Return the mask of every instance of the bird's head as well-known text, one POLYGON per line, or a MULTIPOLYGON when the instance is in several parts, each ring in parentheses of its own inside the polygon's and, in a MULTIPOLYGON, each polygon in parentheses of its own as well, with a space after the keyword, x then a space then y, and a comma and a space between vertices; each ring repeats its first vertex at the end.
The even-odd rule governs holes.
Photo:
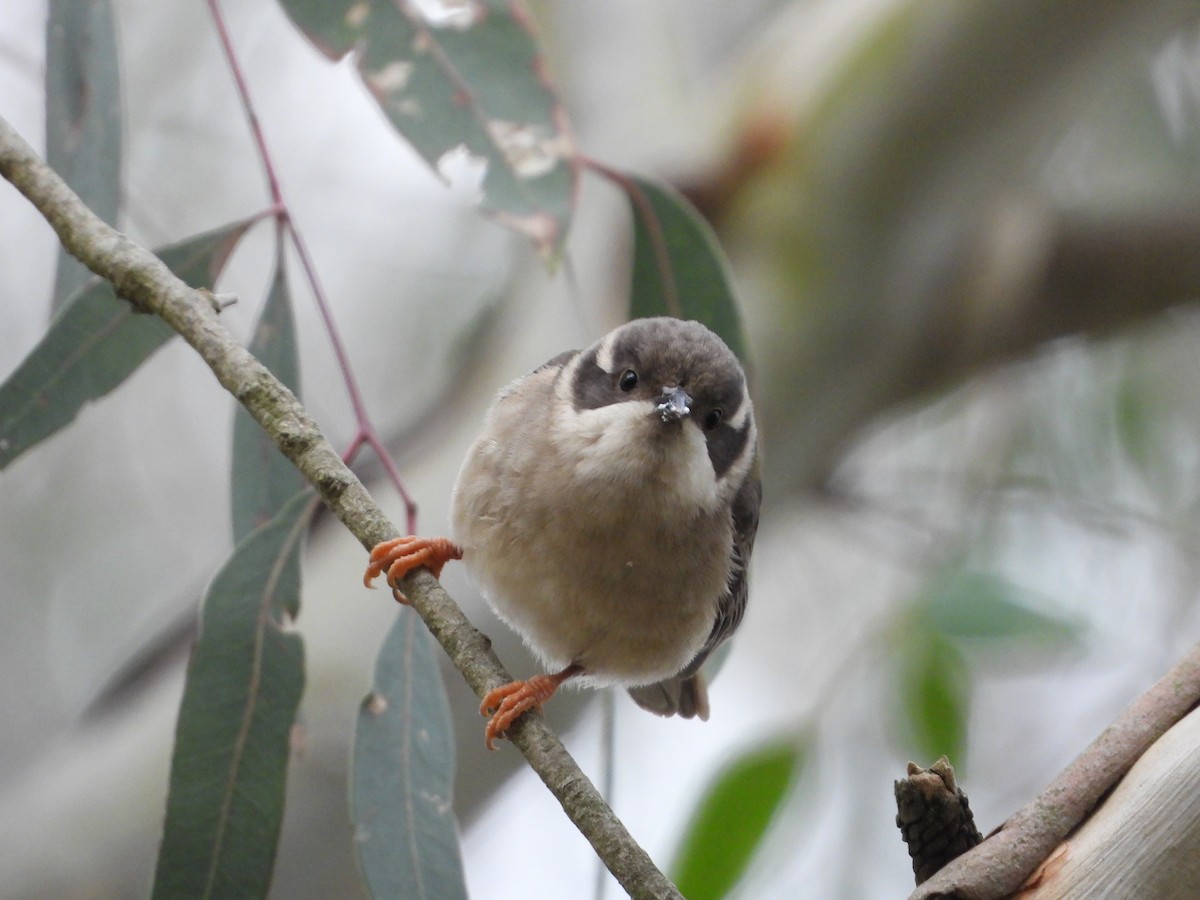
POLYGON ((707 509, 730 501, 748 474, 755 455, 756 429, 744 372, 735 355, 719 337, 700 323, 664 317, 634 320, 614 330, 572 359, 562 374, 557 393, 566 432, 591 441, 584 463, 585 476, 639 479, 665 483, 707 509))

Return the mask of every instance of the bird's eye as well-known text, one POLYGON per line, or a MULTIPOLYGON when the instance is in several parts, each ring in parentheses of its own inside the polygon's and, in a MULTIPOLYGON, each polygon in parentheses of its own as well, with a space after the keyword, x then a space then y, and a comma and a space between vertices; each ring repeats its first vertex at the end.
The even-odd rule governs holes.
POLYGON ((621 373, 618 383, 619 388, 624 392, 632 391, 638 385, 638 375, 633 369, 626 369, 621 373))
POLYGON ((710 431, 717 427, 722 420, 723 416, 722 410, 718 408, 714 408, 705 415, 703 422, 703 426, 706 431, 710 431))

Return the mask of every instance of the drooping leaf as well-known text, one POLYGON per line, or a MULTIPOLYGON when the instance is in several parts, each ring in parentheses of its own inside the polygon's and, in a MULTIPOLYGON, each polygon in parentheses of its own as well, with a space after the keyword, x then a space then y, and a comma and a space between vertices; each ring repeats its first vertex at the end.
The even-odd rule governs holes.
MULTIPOLYGON (((305 483, 292 463, 286 459, 270 437, 240 404, 235 411, 231 481, 231 510, 234 539, 238 542, 275 516, 282 507, 305 483)), ((249 347, 251 353, 296 395, 300 395, 299 368, 295 328, 283 255, 280 251, 266 300, 249 347)))
POLYGON ((1077 635, 1079 628, 1067 619, 1039 611, 1023 599, 1029 594, 1010 581, 996 575, 972 570, 957 569, 935 583, 925 601, 929 622, 943 634, 952 637, 982 639, 1032 638, 1057 642, 1069 640, 1077 635))
MULTIPOLYGON (((120 84, 114 22, 110 0, 49 0, 46 39, 46 161, 99 217, 115 226, 119 207, 121 151, 120 84)), ((54 311, 92 277, 86 268, 60 247, 52 305, 54 311)))
MULTIPOLYGON (((30 448, 70 423, 87 402, 98 399, 117 387, 174 334, 157 316, 138 313, 128 302, 118 299, 109 283, 94 279, 67 301, 50 324, 47 334, 0 387, 0 470, 30 448)), ((174 273, 193 287, 212 287, 234 247, 254 220, 244 220, 155 251, 174 273)))
POLYGON ((239 544, 212 584, 204 600, 200 632, 190 663, 175 736, 166 819, 153 888, 153 898, 265 897, 270 882, 283 812, 285 782, 292 732, 304 682, 304 652, 300 636, 288 629, 299 608, 298 569, 287 562, 298 553, 311 508, 311 491, 303 491, 288 502, 278 516, 239 544))
POLYGON ((1155 433, 1155 425, 1162 422, 1167 416, 1160 398, 1161 390, 1155 391, 1142 379, 1125 373, 1116 388, 1114 399, 1114 433, 1119 445, 1139 469, 1147 471, 1162 467, 1161 453, 1164 443, 1170 448, 1170 441, 1155 433))
POLYGON ((377 658, 373 689, 361 705, 357 724, 352 781, 352 815, 356 831, 355 844, 362 870, 373 897, 454 900, 467 897, 452 799, 455 758, 450 712, 428 632, 412 609, 402 608, 377 658))
POLYGON ((965 745, 969 687, 969 673, 960 653, 951 641, 932 629, 911 628, 898 650, 900 674, 898 700, 914 756, 921 759, 936 759, 944 754, 952 760, 962 760, 965 745))
POLYGON ((290 17, 321 51, 335 61, 353 50, 359 73, 391 123, 439 173, 454 154, 466 153, 485 164, 482 207, 497 220, 527 235, 546 256, 554 255, 565 238, 574 201, 576 176, 573 150, 563 110, 553 90, 528 16, 516 0, 476 0, 445 4, 435 17, 421 13, 430 6, 391 0, 279 0, 290 17))
POLYGON ((684 197, 664 183, 641 177, 623 176, 619 179, 629 198, 634 218, 635 238, 630 301, 630 318, 667 315, 700 321, 718 334, 745 365, 748 359, 730 268, 711 228, 684 197))
POLYGON ((725 897, 746 870, 777 810, 804 765, 808 749, 807 739, 794 737, 756 747, 728 766, 714 781, 691 816, 672 869, 672 876, 681 893, 690 900, 725 897))

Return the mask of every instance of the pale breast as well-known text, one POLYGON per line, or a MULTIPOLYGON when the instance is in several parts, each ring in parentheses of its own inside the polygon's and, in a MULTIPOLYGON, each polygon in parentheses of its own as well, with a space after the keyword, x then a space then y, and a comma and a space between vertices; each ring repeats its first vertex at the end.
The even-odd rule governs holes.
MULTIPOLYGON (((464 547, 464 563, 498 614, 517 630, 551 669, 581 663, 594 681, 641 685, 674 675, 690 661, 709 634, 719 599, 729 584, 732 526, 727 513, 655 502, 655 498, 671 495, 669 487, 687 471, 678 461, 638 477, 616 478, 578 475, 585 470, 570 447, 550 446, 547 418, 528 415, 529 406, 501 401, 493 411, 484 435, 470 451, 456 486, 452 515, 455 538, 464 547)), ((538 387, 522 382, 516 391, 538 387)))

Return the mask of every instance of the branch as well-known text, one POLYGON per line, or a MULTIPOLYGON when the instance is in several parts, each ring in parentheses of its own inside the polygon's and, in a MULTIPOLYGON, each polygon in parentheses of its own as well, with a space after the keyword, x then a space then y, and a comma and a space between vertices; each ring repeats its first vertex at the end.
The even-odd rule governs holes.
POLYGON ((1137 700, 1079 756, 1048 787, 979 845, 956 859, 915 890, 909 900, 951 897, 967 900, 995 900, 1012 895, 1152 745, 1200 701, 1200 645, 1196 646, 1166 675, 1137 700))
MULTIPOLYGON (((4 118, 0 116, 0 172, 38 209, 56 232, 63 246, 89 269, 112 284, 118 294, 140 310, 158 315, 202 356, 221 384, 246 408, 319 493, 327 506, 366 549, 399 534, 335 451, 294 395, 234 339, 218 318, 212 295, 189 287, 173 275, 157 257, 101 221, 36 154, 4 118)), ((680 897, 676 889, 634 840, 541 717, 523 717, 508 734, 621 885, 634 897, 680 897)), ((404 580, 404 589, 413 606, 477 695, 512 680, 490 648, 490 641, 473 626, 435 578, 422 568, 404 580)))
POLYGON ((1200 204, 1193 195, 1148 207, 1090 214, 1055 209, 1033 200, 1011 200, 997 203, 964 253, 960 277, 946 293, 953 324, 941 338, 943 346, 926 348, 927 353, 944 353, 944 370, 934 378, 961 378, 987 366, 1030 355, 1031 350, 1057 338, 1077 334, 1101 338, 1194 298, 1200 286, 1200 258, 1195 252, 1200 236, 1200 204))
POLYGON ((1200 711, 1193 710, 1150 748, 1091 817, 1062 843, 1028 880, 1018 896, 1020 900, 1062 900, 1068 898, 1112 896, 1139 897, 1200 897, 1200 807, 1195 800, 1200 788, 1200 711))
MULTIPOLYGON (((819 284, 794 323, 779 318, 764 349, 777 358, 763 365, 774 376, 765 387, 760 417, 773 423, 771 441, 789 452, 772 456, 775 484, 810 489, 828 487, 834 470, 872 419, 1003 365, 1029 357, 1054 339, 1073 336, 1104 338, 1200 297, 1200 195, 1189 194, 1140 208, 1086 212, 1057 208, 1033 197, 980 200, 981 211, 934 260, 907 261, 908 273, 938 271, 941 277, 909 278, 887 268, 876 282, 859 273, 867 264, 849 256, 837 281, 819 284)), ((892 258, 912 235, 899 226, 902 236, 870 246, 878 257, 892 258)), ((876 230, 876 225, 853 224, 855 241, 876 230)), ((773 261, 786 273, 790 264, 782 255, 773 261)))

